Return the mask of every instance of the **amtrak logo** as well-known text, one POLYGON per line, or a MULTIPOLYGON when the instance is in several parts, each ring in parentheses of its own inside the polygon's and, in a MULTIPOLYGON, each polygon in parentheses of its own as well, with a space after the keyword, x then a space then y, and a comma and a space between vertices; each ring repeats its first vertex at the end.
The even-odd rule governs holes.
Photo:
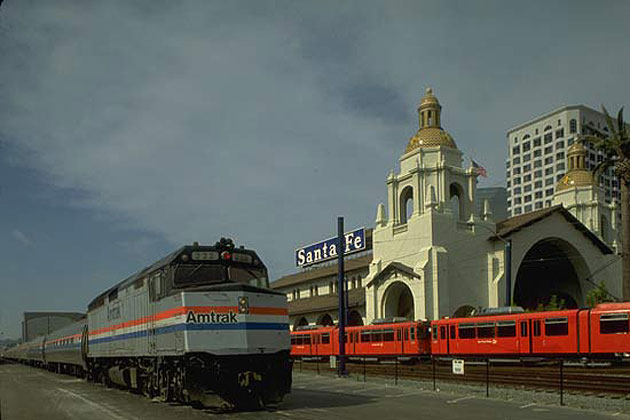
POLYGON ((193 311, 189 311, 186 319, 186 323, 202 323, 225 324, 229 324, 238 323, 238 321, 235 313, 231 311, 227 313, 218 314, 214 312, 206 313, 201 313, 197 314, 193 311))

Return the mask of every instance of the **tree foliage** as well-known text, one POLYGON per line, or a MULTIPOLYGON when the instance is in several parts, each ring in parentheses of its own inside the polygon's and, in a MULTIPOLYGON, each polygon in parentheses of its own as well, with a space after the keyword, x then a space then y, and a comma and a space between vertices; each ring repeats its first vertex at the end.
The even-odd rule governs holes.
POLYGON ((586 295, 586 301, 588 306, 592 308, 593 307, 600 303, 610 302, 614 301, 610 293, 609 293, 605 284, 601 283, 594 288, 589 291, 586 295))

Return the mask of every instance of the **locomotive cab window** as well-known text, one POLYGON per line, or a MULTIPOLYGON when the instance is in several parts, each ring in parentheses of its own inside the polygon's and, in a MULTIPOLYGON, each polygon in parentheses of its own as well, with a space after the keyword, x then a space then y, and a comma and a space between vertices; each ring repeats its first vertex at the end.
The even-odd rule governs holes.
POLYGON ((600 334, 627 334, 629 331, 629 314, 625 313, 617 313, 613 314, 600 314, 600 334))
POLYGON ((568 335, 568 317, 558 317, 556 318, 549 318, 545 319, 545 336, 561 336, 568 335))

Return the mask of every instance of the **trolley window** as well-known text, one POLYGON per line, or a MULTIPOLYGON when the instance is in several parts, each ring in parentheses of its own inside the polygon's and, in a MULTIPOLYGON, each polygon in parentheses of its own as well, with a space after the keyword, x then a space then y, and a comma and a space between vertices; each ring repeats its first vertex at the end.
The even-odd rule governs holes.
POLYGON ((459 338, 462 339, 469 339, 474 338, 476 337, 475 326, 474 324, 459 324, 458 331, 459 329, 459 338))
POLYGON ((361 332, 360 341, 363 342, 370 342, 371 340, 371 331, 367 330, 368 331, 363 331, 361 332))
POLYGON ((432 329, 432 335, 434 340, 437 340, 438 338, 438 328, 437 326, 433 326, 432 329))
POLYGON ((398 329, 396 331, 396 339, 397 341, 401 341, 402 335, 401 331, 402 330, 398 329))
POLYGON ((451 325, 450 328, 450 339, 456 339, 456 327, 455 325, 451 325))
POLYGON ((442 340, 446 339, 446 328, 445 326, 441 326, 440 329, 440 339, 442 340))
POLYGON ((480 338, 494 338, 495 336, 495 324, 493 323, 478 323, 480 324, 476 324, 477 330, 477 337, 480 338))
POLYGON ((541 332, 540 327, 540 322, 539 320, 535 320, 534 322, 533 320, 533 336, 538 337, 536 336, 540 336, 541 332))
POLYGON ((613 314, 604 314, 600 315, 600 334, 620 334, 625 333, 626 335, 629 331, 629 315, 626 313, 617 313, 613 314))
POLYGON ((387 330, 383 330, 383 334, 382 337, 383 341, 389 341, 387 342, 394 341, 394 330, 392 329, 385 329, 387 330))
POLYGON ((497 324, 497 337, 516 337, 516 321, 498 321, 497 324))
POLYGON ((415 341, 415 332, 416 328, 415 327, 411 327, 410 330, 410 339, 411 341, 415 341))
POLYGON ((303 344, 309 344, 310 346, 311 342, 311 336, 308 334, 303 336, 303 344))
POLYGON ((527 323, 526 321, 522 321, 521 324, 521 337, 527 337, 528 335, 527 323))
POLYGON ((382 330, 373 330, 371 336, 372 334, 371 341, 374 342, 381 342, 382 340, 382 330))
POLYGON ((545 319, 545 336, 561 336, 568 335, 568 317, 559 317, 557 318, 549 318, 545 319))
POLYGON ((328 333, 323 333, 321 336, 321 340, 322 344, 329 344, 330 342, 330 334, 328 333))

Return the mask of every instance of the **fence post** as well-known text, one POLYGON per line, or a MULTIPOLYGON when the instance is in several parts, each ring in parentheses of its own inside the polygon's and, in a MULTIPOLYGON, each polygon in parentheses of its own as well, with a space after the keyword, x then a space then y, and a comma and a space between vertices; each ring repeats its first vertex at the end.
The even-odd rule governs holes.
POLYGON ((490 362, 488 357, 486 360, 486 397, 489 397, 489 366, 490 362))
POLYGON ((363 381, 365 384, 366 380, 366 363, 365 356, 363 356, 363 381))
POLYGON ((320 359, 316 357, 316 363, 317 371, 317 375, 321 374, 320 373, 319 360, 320 359))
POLYGON ((431 356, 432 362, 432 371, 433 387, 433 391, 436 391, 436 362, 434 356, 431 356))
POLYGON ((302 365, 303 361, 301 357, 300 358, 299 360, 300 364, 299 363, 300 367, 299 372, 302 373, 302 365))
POLYGON ((563 368, 564 362, 563 364, 563 359, 560 359, 560 405, 562 406, 564 405, 563 394, 563 368))
POLYGON ((398 385, 398 358, 396 355, 395 362, 395 385, 398 385))

